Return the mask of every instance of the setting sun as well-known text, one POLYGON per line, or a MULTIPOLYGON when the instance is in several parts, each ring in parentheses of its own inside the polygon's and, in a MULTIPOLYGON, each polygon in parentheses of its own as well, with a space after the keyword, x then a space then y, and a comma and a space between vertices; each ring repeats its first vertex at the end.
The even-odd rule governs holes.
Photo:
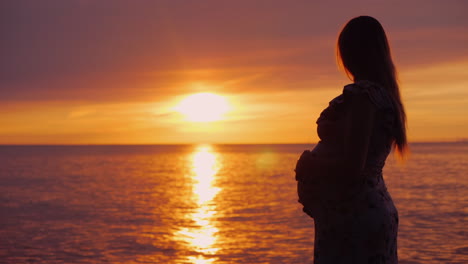
POLYGON ((230 110, 230 106, 226 98, 222 96, 211 93, 197 93, 189 96, 182 100, 175 108, 175 110, 184 115, 188 121, 197 122, 209 122, 221 120, 226 112, 230 110))

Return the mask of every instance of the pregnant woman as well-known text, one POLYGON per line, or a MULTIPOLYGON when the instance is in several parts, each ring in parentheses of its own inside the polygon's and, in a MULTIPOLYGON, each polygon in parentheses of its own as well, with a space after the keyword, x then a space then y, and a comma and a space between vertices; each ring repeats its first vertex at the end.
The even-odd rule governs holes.
POLYGON ((317 130, 320 141, 312 151, 304 151, 296 166, 296 176, 299 200, 305 213, 314 218, 315 227, 314 264, 366 264, 398 264, 397 248, 398 212, 386 187, 382 173, 386 159, 393 147, 401 157, 407 148, 406 133, 406 118, 388 42, 383 28, 377 20, 368 16, 360 16, 349 21, 339 35, 337 51, 340 63, 353 83, 345 86, 341 95, 333 99, 317 120, 317 130))

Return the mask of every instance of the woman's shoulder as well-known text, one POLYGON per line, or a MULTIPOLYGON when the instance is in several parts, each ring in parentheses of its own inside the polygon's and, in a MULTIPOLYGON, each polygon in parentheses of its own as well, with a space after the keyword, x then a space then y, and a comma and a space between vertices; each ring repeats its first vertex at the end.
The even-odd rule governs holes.
POLYGON ((393 107, 392 101, 387 89, 379 84, 369 81, 365 80, 361 80, 351 84, 344 86, 343 91, 343 97, 348 98, 354 96, 363 96, 367 97, 370 101, 380 109, 392 109, 393 107))

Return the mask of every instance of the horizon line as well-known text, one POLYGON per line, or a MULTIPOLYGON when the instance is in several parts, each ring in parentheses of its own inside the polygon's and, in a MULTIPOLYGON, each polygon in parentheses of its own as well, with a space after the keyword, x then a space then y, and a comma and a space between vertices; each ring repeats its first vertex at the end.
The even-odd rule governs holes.
MULTIPOLYGON (((29 144, 28 143, 22 144, 6 144, 0 143, 0 146, 180 146, 203 145, 315 145, 319 142, 310 142, 308 143, 88 143, 90 144, 85 143, 73 144, 75 143, 67 144, 69 143, 61 144, 47 143, 43 143, 35 144, 37 143, 29 144)), ((425 144, 432 143, 430 144, 441 143, 468 143, 468 139, 460 139, 458 140, 436 141, 416 141, 408 142, 408 144, 425 144)))

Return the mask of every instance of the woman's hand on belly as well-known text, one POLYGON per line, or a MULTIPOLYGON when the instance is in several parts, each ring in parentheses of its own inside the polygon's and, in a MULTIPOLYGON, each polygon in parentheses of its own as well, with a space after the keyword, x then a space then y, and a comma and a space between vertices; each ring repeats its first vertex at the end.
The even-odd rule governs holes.
POLYGON ((303 152, 296 165, 295 171, 296 173, 296 180, 309 183, 314 183, 325 182, 337 177, 337 172, 338 174, 340 166, 337 159, 329 158, 322 158, 317 155, 313 152, 307 150, 303 152))

